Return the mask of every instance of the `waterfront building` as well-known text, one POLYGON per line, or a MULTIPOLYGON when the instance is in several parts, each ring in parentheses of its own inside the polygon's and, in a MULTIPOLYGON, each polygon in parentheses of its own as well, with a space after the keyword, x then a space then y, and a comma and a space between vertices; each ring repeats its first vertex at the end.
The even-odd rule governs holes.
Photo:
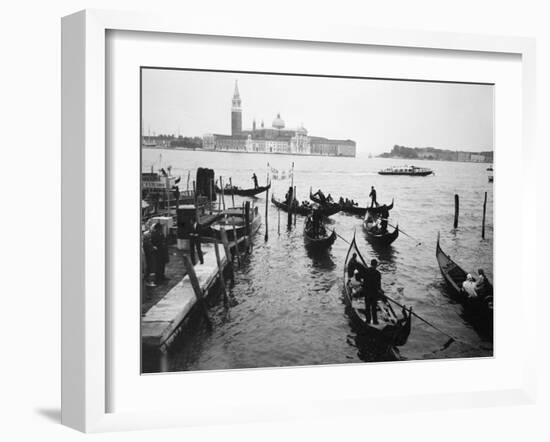
POLYGON ((470 159, 470 161, 475 162, 485 162, 486 160, 485 156, 481 154, 478 154, 472 153, 470 159))
POLYGON ((322 137, 309 136, 307 130, 302 124, 295 129, 289 129, 279 112, 274 119, 270 127, 266 128, 262 119, 259 129, 254 118, 251 129, 244 130, 242 126, 242 103, 237 81, 235 84, 231 108, 231 135, 210 133, 203 136, 203 149, 210 150, 234 152, 266 153, 308 155, 343 156, 356 157, 356 143, 351 140, 334 140, 322 137))

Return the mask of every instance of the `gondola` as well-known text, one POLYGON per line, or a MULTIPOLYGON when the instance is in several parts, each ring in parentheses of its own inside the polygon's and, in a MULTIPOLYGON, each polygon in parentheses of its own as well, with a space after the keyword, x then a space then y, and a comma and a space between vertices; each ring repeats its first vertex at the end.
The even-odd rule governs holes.
POLYGON ((488 282, 489 286, 486 294, 475 298, 470 298, 462 288, 462 284, 466 279, 468 273, 457 264, 441 249, 440 242, 440 236, 438 232, 436 251, 436 256, 440 270, 446 282, 451 289, 454 296, 468 309, 468 313, 474 314, 477 319, 481 319, 484 323, 478 324, 487 327, 492 332, 493 308, 493 286, 488 282))
POLYGON ((377 325, 366 322, 364 297, 358 298, 354 296, 348 283, 350 279, 347 269, 350 261, 355 252, 357 255, 357 262, 366 268, 367 265, 357 246, 354 235, 347 253, 344 268, 344 301, 346 305, 347 311, 353 325, 362 332, 371 336, 378 346, 387 350, 403 345, 406 343, 411 330, 411 317, 412 311, 402 308, 402 317, 398 318, 388 299, 383 296, 378 302, 377 310, 379 323, 377 325))
MULTIPOLYGON (((232 194, 240 196, 255 196, 267 190, 271 187, 271 182, 266 186, 262 186, 255 188, 243 189, 236 186, 230 187, 231 186, 226 186, 223 191, 225 195, 230 195, 232 194)), ((222 192, 221 187, 215 186, 215 192, 221 194, 222 192)))
POLYGON ((399 234, 399 226, 397 225, 393 231, 386 230, 385 232, 382 232, 379 227, 377 221, 381 214, 371 212, 371 209, 367 209, 367 214, 363 222, 363 226, 366 234, 367 239, 372 245, 381 247, 388 246, 394 242, 398 238, 399 234))
POLYGON ((367 211, 369 212, 373 215, 380 216, 383 212, 387 211, 388 212, 393 209, 394 205, 394 200, 392 197, 392 203, 389 205, 385 204, 373 207, 366 207, 365 210, 365 215, 367 211))
MULTIPOLYGON (((318 205, 304 205, 302 202, 300 205, 296 205, 292 208, 292 212, 302 216, 306 216, 310 214, 314 208, 320 212, 322 216, 327 217, 333 215, 339 211, 339 206, 336 210, 333 208, 329 208, 318 205)), ((286 212, 288 212, 288 204, 285 202, 287 201, 277 200, 273 194, 271 200, 276 207, 277 207, 286 212)))
POLYGON ((312 189, 310 187, 310 194, 309 196, 312 201, 327 209, 334 210, 334 214, 340 211, 342 206, 338 203, 334 202, 322 202, 320 198, 312 193, 312 189))
POLYGON ((332 246, 336 239, 336 233, 333 229, 329 235, 326 231, 326 234, 322 236, 316 235, 313 233, 312 224, 309 223, 307 218, 304 222, 304 241, 307 247, 313 249, 320 250, 327 249, 332 246))

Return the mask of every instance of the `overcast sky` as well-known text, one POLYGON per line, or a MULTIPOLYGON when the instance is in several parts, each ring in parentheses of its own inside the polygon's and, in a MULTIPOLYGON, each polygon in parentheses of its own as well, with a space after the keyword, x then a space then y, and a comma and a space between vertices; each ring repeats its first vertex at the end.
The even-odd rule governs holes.
POLYGON ((384 80, 302 77, 274 75, 144 69, 142 73, 142 113, 144 134, 163 133, 187 136, 201 136, 207 133, 231 134, 231 104, 235 81, 238 80, 242 104, 243 128, 248 129, 256 117, 258 128, 262 118, 268 128, 278 112, 288 128, 298 127, 302 123, 311 135, 356 141, 358 152, 382 153, 389 150, 396 144, 414 147, 433 147, 456 150, 479 151, 493 149, 493 87, 485 85, 430 83, 384 80))

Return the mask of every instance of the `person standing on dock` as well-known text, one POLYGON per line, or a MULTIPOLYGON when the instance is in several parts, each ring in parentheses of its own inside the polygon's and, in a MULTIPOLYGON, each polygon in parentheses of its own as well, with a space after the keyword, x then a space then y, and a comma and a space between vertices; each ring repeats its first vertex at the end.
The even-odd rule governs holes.
POLYGON ((192 230, 189 236, 190 238, 190 253, 192 264, 195 265, 196 263, 196 259, 195 254, 197 255, 201 264, 204 264, 204 260, 202 251, 201 246, 199 234, 199 225, 196 219, 192 226, 192 230))
POLYGON ((168 249, 165 236, 162 230, 163 228, 160 223, 155 223, 151 236, 151 241, 153 252, 153 261, 155 277, 155 281, 157 284, 162 283, 165 279, 165 267, 169 260, 168 249))
POLYGON ((378 324, 377 309, 378 301, 381 291, 382 293, 381 284, 381 275, 377 268, 378 263, 376 259, 372 259, 370 267, 365 270, 364 281, 365 286, 364 290, 365 298, 365 314, 367 323, 371 323, 371 318, 374 325, 378 324))
POLYGON ((254 184, 254 188, 258 189, 256 188, 260 187, 258 185, 258 181, 257 177, 255 173, 254 172, 252 177, 254 184))
POLYGON ((377 194, 375 189, 374 186, 371 186, 371 191, 369 195, 370 198, 371 196, 371 208, 375 206, 378 207, 379 205, 377 202, 377 194))

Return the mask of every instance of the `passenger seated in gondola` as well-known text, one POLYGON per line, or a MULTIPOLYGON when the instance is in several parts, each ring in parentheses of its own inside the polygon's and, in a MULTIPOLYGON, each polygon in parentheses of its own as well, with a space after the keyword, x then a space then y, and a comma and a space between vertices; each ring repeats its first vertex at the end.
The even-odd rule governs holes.
POLYGON ((363 281, 361 280, 359 270, 355 269, 353 273, 353 275, 348 281, 348 285, 351 291, 352 297, 356 297, 358 298, 362 296, 362 293, 363 281))
POLYGON ((342 206, 344 206, 345 203, 343 197, 340 197, 339 200, 339 204, 342 206))
POLYGON ((483 269, 478 269, 478 279, 475 285, 475 289, 479 297, 484 297, 490 294, 489 292, 490 290, 490 285, 487 279, 483 269))
POLYGON ((471 274, 467 274, 466 280, 462 283, 462 288, 469 298, 473 299, 478 297, 478 295, 476 291, 476 282, 475 282, 473 277, 471 274))
POLYGON ((357 261, 357 253, 353 253, 352 257, 351 258, 348 262, 347 273, 349 278, 352 278, 356 270, 359 272, 360 278, 363 275, 366 269, 365 268, 361 263, 357 261))
POLYGON ((381 219, 380 228, 380 232, 383 234, 387 233, 388 229, 387 231, 388 224, 388 220, 387 218, 383 218, 381 219))

